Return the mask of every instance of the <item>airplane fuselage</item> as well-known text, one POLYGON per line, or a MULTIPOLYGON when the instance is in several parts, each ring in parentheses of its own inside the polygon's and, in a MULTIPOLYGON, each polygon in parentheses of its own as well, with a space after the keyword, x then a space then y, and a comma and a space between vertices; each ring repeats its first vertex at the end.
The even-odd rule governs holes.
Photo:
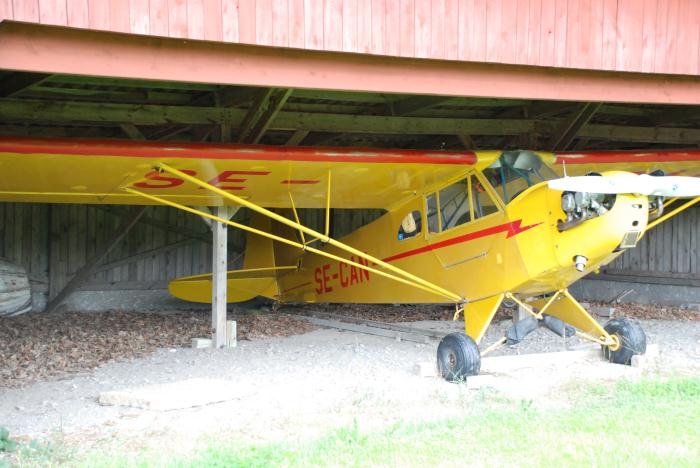
MULTIPOLYGON (((426 196, 419 196, 340 240, 345 243, 458 294, 470 301, 475 301, 504 292, 532 296, 562 289, 617 257, 628 247, 633 246, 644 231, 648 217, 648 202, 646 197, 618 194, 610 210, 563 231, 559 227, 566 216, 561 206, 562 192, 549 189, 546 183, 539 183, 522 192, 506 205, 499 206, 497 211, 440 232, 429 232, 428 203, 426 196), (400 235, 402 219, 412 212, 420 212, 420 232, 407 238, 400 235)), ((307 253, 301 257, 299 270, 279 276, 280 300, 284 302, 365 303, 426 303, 445 302, 444 298, 429 292, 396 282, 355 266, 307 253)), ((355 263, 372 264, 328 246, 328 250, 355 263)))

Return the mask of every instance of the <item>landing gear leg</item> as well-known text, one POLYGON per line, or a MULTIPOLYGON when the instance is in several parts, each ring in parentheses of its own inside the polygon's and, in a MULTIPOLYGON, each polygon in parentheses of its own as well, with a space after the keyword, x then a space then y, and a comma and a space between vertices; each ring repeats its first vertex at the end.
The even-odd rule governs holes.
POLYGON ((545 300, 534 301, 527 304, 541 309, 541 311, 556 317, 577 329, 576 335, 583 339, 597 343, 602 346, 604 355, 610 362, 621 364, 630 364, 633 355, 644 354, 646 350, 646 337, 641 327, 634 321, 624 318, 614 319, 610 321, 603 327, 585 310, 567 290, 562 290, 557 293, 555 298, 545 306, 545 300))

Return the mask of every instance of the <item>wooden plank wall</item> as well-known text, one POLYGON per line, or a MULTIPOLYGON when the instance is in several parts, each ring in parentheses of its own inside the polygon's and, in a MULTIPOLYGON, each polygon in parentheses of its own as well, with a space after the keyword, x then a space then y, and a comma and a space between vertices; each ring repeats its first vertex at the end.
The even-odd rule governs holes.
POLYGON ((47 227, 47 223, 49 216, 49 209, 47 204, 0 203, 0 257, 23 266, 34 283, 47 284, 49 265, 48 249, 49 235, 47 227))
POLYGON ((608 274, 664 278, 689 278, 695 280, 700 280, 700 207, 696 206, 687 210, 654 228, 640 241, 636 248, 630 250, 611 263, 604 271, 608 274))
MULTIPOLYGON (((61 205, 0 203, 0 256, 26 267, 36 291, 47 291, 50 297, 54 297, 90 256, 103 247, 106 240, 120 222, 120 217, 108 210, 115 209, 86 205, 61 205)), ((108 290, 165 289, 168 280, 176 277, 211 272, 211 245, 172 231, 168 232, 141 221, 110 254, 107 259, 82 289, 95 291, 108 290)), ((699 280, 700 273, 700 207, 690 209, 650 232, 638 245, 609 265, 605 271, 609 275, 639 276, 640 281, 657 281, 662 278, 699 280)), ((208 236, 209 229, 198 217, 165 207, 150 207, 144 217, 208 236)), ((382 210, 333 210, 333 236, 340 237, 380 216, 382 210)), ((325 224, 325 210, 300 210, 301 221, 315 229, 322 231, 325 224)), ((244 244, 244 236, 240 231, 230 230, 230 261, 235 260, 244 244)), ((240 266, 240 259, 231 265, 240 266)))
POLYGON ((159 36, 322 50, 398 56, 590 69, 699 75, 700 71, 700 1, 694 0, 267 0, 0 0, 0 19, 159 36))

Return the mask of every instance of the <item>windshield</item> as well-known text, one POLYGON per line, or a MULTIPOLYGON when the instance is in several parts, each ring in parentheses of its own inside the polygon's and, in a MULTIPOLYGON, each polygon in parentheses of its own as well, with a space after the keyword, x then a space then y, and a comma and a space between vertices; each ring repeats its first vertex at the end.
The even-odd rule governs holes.
POLYGON ((496 162, 482 172, 507 204, 515 198, 527 188, 540 182, 554 179, 559 177, 548 166, 544 164, 537 154, 527 151, 509 151, 503 153, 496 162))

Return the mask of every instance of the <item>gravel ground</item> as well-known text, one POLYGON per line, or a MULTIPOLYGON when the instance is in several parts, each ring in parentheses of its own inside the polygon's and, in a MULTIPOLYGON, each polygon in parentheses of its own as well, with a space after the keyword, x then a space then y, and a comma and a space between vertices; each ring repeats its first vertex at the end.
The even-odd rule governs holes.
MULTIPOLYGON (((141 447, 162 444, 185 452, 203 436, 215 433, 234 433, 237 440, 255 442, 315 436, 331 428, 349 424, 358 418, 381 427, 398 419, 428 419, 448 416, 460 405, 473 404, 480 391, 421 376, 416 371, 416 363, 434 363, 437 342, 419 344, 395 341, 380 337, 328 329, 316 329, 299 335, 258 338, 239 342, 238 348, 222 350, 195 350, 174 346, 112 359, 94 369, 85 369, 79 374, 35 382, 18 388, 0 390, 0 423, 21 439, 60 437, 64 442, 88 448, 109 440, 141 447), (203 407, 163 412, 112 406, 100 406, 96 401, 101 392, 151 384, 182 381, 191 378, 213 378, 234 381, 237 390, 233 400, 203 407)), ((508 397, 533 399, 544 404, 566 397, 564 390, 572 382, 608 380, 639 375, 639 370, 597 361, 566 366, 530 366, 510 375, 491 375, 489 384, 508 397)), ((700 375, 700 321, 682 320, 641 320, 650 343, 659 343, 660 365, 649 371, 700 375)), ((540 328, 515 348, 503 347, 493 354, 527 354, 576 348, 581 344, 575 337, 566 341, 540 328)), ((460 327, 458 322, 421 320, 407 323, 412 326, 449 332, 460 327)), ((494 323, 484 340, 484 346, 500 338, 511 321, 500 319, 494 323)), ((417 314, 412 318, 426 318, 417 314)))

